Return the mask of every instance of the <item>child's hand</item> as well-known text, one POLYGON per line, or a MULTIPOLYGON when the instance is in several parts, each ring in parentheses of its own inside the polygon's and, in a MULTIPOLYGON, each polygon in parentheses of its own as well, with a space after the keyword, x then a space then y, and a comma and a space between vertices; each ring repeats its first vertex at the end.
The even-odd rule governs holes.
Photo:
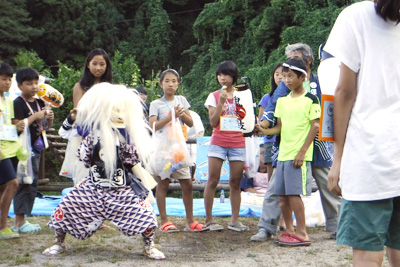
POLYGON ((179 104, 178 106, 173 107, 175 108, 175 115, 178 119, 178 117, 182 117, 184 115, 184 111, 183 106, 182 108, 179 104))
POLYGON ((228 95, 228 94, 226 90, 226 86, 224 86, 222 92, 220 94, 219 103, 223 103, 221 104, 225 103, 226 99, 227 101, 228 95))
POLYGON ((36 116, 36 120, 42 120, 46 115, 47 110, 46 112, 46 110, 42 110, 33 114, 36 116))
POLYGON ((256 124, 254 130, 253 129, 254 134, 258 136, 262 135, 262 133, 263 129, 260 125, 256 124))
POLYGON ((25 124, 24 120, 21 120, 17 122, 16 127, 18 132, 22 132, 25 128, 25 124))
POLYGON ((70 116, 71 120, 75 122, 77 114, 77 110, 78 112, 77 108, 75 108, 70 111, 70 116))
POLYGON ((52 110, 46 110, 46 115, 49 120, 53 120, 54 118, 54 114, 52 110))
POLYGON ((300 168, 303 164, 305 157, 305 153, 303 153, 300 151, 296 156, 294 160, 293 161, 293 166, 296 168, 300 168))

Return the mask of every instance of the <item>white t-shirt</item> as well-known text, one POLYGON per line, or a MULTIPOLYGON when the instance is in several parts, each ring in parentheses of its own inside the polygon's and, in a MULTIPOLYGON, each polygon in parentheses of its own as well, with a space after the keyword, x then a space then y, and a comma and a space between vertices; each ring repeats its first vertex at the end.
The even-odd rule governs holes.
POLYGON ((203 136, 204 134, 204 127, 200 116, 195 112, 191 110, 189 110, 191 116, 193 121, 193 126, 188 128, 187 134, 188 138, 192 137, 196 137, 203 136))
POLYGON ((339 184, 345 199, 355 201, 367 201, 392 198, 400 195, 400 56, 400 26, 391 21, 385 22, 375 11, 375 4, 371 1, 366 1, 353 4, 341 12, 332 30, 324 50, 332 54, 357 74, 357 95, 351 114, 344 147, 339 184))

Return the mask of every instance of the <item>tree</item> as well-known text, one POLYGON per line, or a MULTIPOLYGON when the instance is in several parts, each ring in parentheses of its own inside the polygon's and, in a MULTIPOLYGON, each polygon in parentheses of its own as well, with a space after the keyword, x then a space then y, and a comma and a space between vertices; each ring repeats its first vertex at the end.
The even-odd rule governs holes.
POLYGON ((99 47, 105 49, 109 54, 113 54, 117 47, 122 34, 119 29, 125 24, 123 16, 121 15, 111 1, 73 0, 62 1, 54 0, 29 0, 30 12, 33 17, 33 27, 42 27, 44 30, 44 34, 33 43, 32 48, 50 65, 56 64, 58 60, 74 66, 83 62, 88 52, 95 48, 99 47))
POLYGON ((19 51, 30 45, 32 38, 39 36, 43 31, 39 28, 34 28, 30 26, 31 19, 26 7, 26 0, 15 0, 11 1, 2 1, 0 11, 0 59, 6 61, 10 64, 12 64, 11 60, 17 53, 19 51))

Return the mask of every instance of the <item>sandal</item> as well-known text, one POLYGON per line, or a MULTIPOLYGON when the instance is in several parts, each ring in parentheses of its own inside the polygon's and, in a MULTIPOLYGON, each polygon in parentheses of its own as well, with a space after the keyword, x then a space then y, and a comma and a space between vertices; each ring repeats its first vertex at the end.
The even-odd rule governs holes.
POLYGON ((200 232, 209 230, 210 229, 206 227, 202 224, 196 221, 195 221, 191 224, 190 228, 184 228, 184 231, 189 232, 200 232))
POLYGON ((230 223, 228 226, 228 229, 233 231, 240 232, 247 231, 249 228, 241 223, 242 222, 237 222, 234 224, 230 223))
POLYGON ((309 246, 311 245, 311 241, 309 240, 305 240, 301 238, 294 234, 291 234, 283 236, 279 239, 279 245, 284 246, 309 246))
POLYGON ((63 243, 59 244, 56 244, 49 248, 45 249, 45 250, 42 254, 47 256, 51 256, 59 254, 64 252, 65 250, 65 244, 63 243))
POLYGON ((147 258, 158 260, 162 260, 166 258, 164 254, 162 252, 155 248, 154 244, 152 244, 148 246, 145 245, 142 253, 143 255, 149 257, 147 258))
POLYGON ((164 232, 169 233, 179 232, 179 229, 171 222, 167 222, 165 223, 161 226, 160 231, 164 232))
POLYGON ((32 233, 41 231, 41 228, 39 224, 32 224, 27 221, 18 229, 15 227, 10 228, 15 232, 24 233, 32 233))
POLYGON ((210 230, 211 231, 221 231, 225 228, 224 227, 216 222, 212 221, 214 222, 211 222, 206 224, 206 228, 210 230))

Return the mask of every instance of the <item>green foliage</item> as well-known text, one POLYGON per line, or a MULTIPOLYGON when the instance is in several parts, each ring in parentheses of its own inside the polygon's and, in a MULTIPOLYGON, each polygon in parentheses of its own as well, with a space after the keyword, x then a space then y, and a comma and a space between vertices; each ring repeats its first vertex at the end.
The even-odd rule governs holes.
POLYGON ((113 77, 114 83, 119 84, 123 84, 129 87, 135 88, 139 86, 138 85, 140 78, 140 70, 136 62, 134 57, 132 55, 126 56, 122 55, 119 51, 116 51, 112 59, 111 64, 113 68, 113 77))
POLYGON ((30 25, 31 20, 30 15, 26 8, 26 0, 15 0, 11 1, 1 1, 0 14, 0 55, 1 59, 10 63, 12 59, 18 51, 27 47, 31 44, 32 38, 39 36, 44 31, 39 27, 35 28, 30 25))
POLYGON ((30 0, 29 10, 33 19, 31 24, 35 27, 42 27, 46 32, 32 44, 32 48, 38 52, 41 57, 45 59, 48 64, 56 64, 57 60, 73 66, 84 61, 85 56, 88 52, 97 47, 101 47, 111 54, 115 51, 118 45, 121 35, 119 28, 124 29, 124 23, 118 23, 123 21, 123 17, 118 11, 111 1, 76 0, 64 1, 50 0, 44 1, 30 0))
POLYGON ((136 58, 144 71, 150 74, 153 69, 160 70, 167 66, 170 60, 169 53, 169 49, 171 46, 170 34, 172 33, 169 26, 169 20, 168 15, 164 9, 163 9, 161 0, 149 0, 142 4, 137 11, 135 16, 134 27, 131 28, 130 35, 125 42, 121 42, 119 48, 123 54, 131 54, 136 55, 136 58))
POLYGON ((23 67, 30 67, 38 71, 39 72, 43 71, 45 67, 45 63, 43 59, 39 58, 38 54, 34 51, 24 51, 22 50, 18 52, 18 53, 14 58, 15 63, 16 61, 16 70, 17 70, 23 67))

